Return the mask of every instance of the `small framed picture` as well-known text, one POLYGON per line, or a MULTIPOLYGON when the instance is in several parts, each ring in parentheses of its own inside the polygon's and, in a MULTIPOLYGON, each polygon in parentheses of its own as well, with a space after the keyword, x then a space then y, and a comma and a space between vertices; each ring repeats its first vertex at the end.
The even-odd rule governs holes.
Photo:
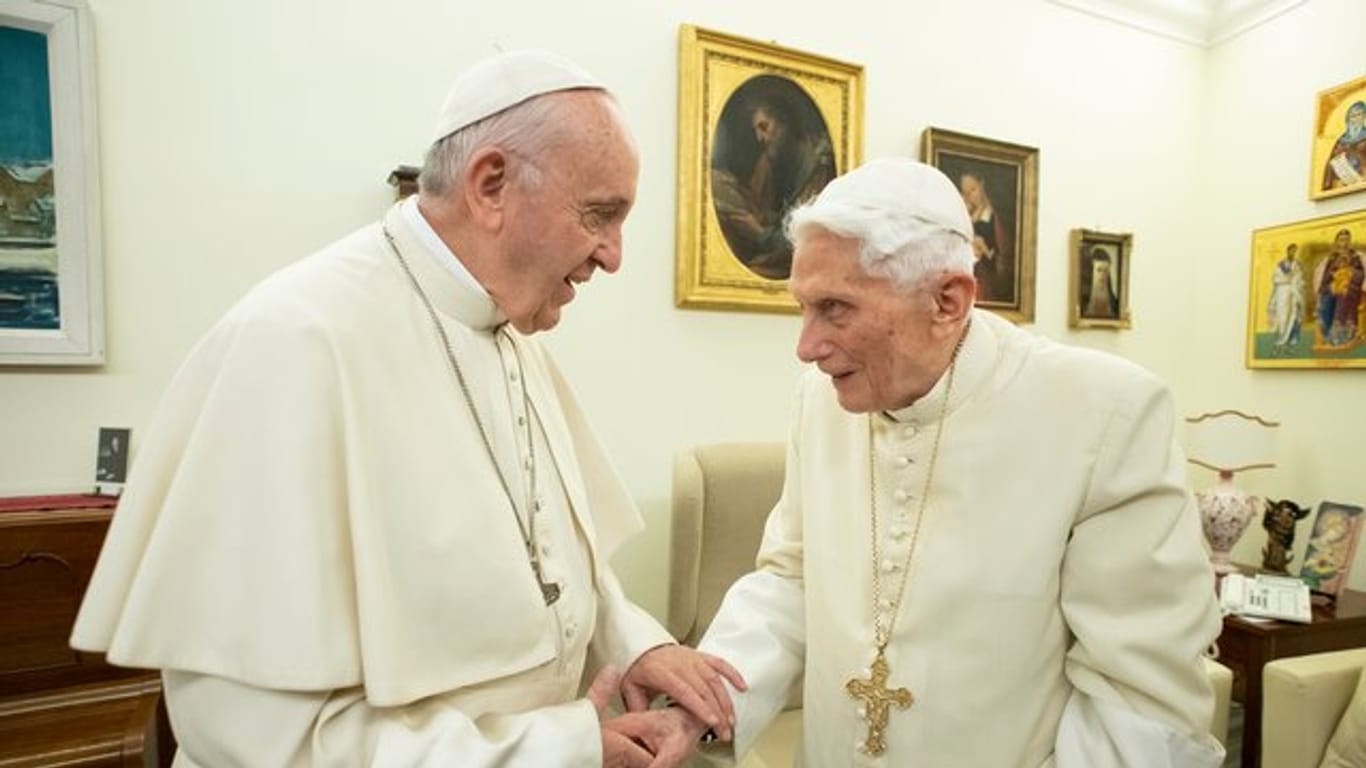
POLYGON ((1097 328, 1126 329, 1131 327, 1131 315, 1129 305, 1129 281, 1132 244, 1132 235, 1127 233, 1115 234, 1076 228, 1070 234, 1069 326, 1075 328, 1097 328))
POLYGON ((129 452, 128 450, 131 430, 127 428, 113 428, 101 427, 99 431, 95 477, 96 483, 96 494, 101 495, 119 495, 126 478, 129 452))
POLYGON ((1335 596, 1345 588, 1353 563, 1363 521, 1363 507, 1324 501, 1320 505, 1306 549, 1299 577, 1315 592, 1335 596))
POLYGON ((1361 77, 1325 90, 1317 94, 1310 171, 1310 199, 1319 199, 1366 190, 1366 77, 1361 77))

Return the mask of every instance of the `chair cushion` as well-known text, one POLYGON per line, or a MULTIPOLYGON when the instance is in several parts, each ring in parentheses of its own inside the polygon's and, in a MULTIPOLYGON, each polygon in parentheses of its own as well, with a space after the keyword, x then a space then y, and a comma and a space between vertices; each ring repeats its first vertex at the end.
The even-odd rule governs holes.
POLYGON ((1326 750, 1319 768, 1358 768, 1366 765, 1366 667, 1363 667, 1355 692, 1335 730, 1326 750))

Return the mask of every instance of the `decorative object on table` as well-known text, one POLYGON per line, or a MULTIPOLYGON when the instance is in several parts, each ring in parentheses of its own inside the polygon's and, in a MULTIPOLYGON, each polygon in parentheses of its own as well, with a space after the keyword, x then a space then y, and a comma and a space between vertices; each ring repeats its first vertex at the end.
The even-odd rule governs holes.
POLYGON ((7 0, 0 4, 0 165, 0 364, 37 365, 97 365, 104 361, 102 278, 93 37, 94 25, 84 0, 45 1, 7 0))
POLYGON ((1227 574, 1238 570, 1230 561, 1230 551, 1241 536, 1255 513, 1263 507, 1259 497, 1246 494, 1233 484, 1234 473, 1248 470, 1274 467, 1275 439, 1279 424, 1235 410, 1225 410, 1186 418, 1187 461, 1219 473, 1215 487, 1195 493, 1204 532, 1212 551, 1211 558, 1216 573, 1227 574))
POLYGON ((1131 315, 1129 307, 1129 283, 1132 236, 1126 233, 1113 234, 1083 229, 1073 229, 1070 236, 1069 326, 1075 328, 1099 328, 1126 329, 1131 327, 1131 315))
POLYGON ((978 283, 977 306, 989 309, 1017 323, 1033 323, 1035 314, 1035 279, 1039 150, 1035 148, 929 127, 923 134, 922 159, 945 173, 959 189, 974 227, 974 270, 978 283))
POLYGON ((1262 568, 1266 571, 1278 573, 1288 573, 1287 564, 1293 557, 1293 545, 1296 523, 1307 516, 1312 510, 1307 507, 1301 507, 1289 499, 1276 500, 1266 499, 1262 525, 1267 532, 1267 542, 1263 549, 1263 557, 1262 568))
POLYGON ((388 184, 394 188, 395 200, 400 201, 413 194, 418 193, 418 180, 421 169, 417 167, 408 165, 398 165, 390 173, 386 180, 388 184))
POLYGON ((1362 321, 1366 300, 1363 296, 1363 283, 1366 279, 1366 210, 1260 229, 1253 232, 1246 352, 1248 368, 1366 368, 1366 322, 1362 321))
POLYGON ((101 427, 99 431, 95 478, 96 482, 95 490, 97 495, 110 496, 119 496, 126 479, 130 433, 129 428, 113 428, 101 427))
POLYGON ((782 226, 788 210, 818 193, 832 178, 855 167, 862 157, 863 66, 683 24, 680 29, 677 247, 675 300, 678 307, 783 312, 797 312, 797 305, 786 290, 793 252, 782 226))
POLYGON ((1300 569, 1300 577, 1314 592, 1335 597, 1345 589, 1352 566, 1362 526, 1363 507, 1324 501, 1320 505, 1300 569))
POLYGON ((1361 77, 1320 92, 1317 96, 1310 173, 1310 199, 1317 199, 1366 190, 1366 77, 1361 77))

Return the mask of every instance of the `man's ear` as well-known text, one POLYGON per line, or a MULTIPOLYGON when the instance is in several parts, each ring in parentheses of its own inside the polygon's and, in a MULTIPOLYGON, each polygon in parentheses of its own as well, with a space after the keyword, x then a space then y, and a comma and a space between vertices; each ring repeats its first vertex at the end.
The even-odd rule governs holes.
POLYGON ((933 296, 935 303, 934 320, 954 324, 965 318, 971 310, 975 301, 977 286, 975 278, 971 275, 959 272, 948 272, 940 278, 933 296))
POLYGON ((495 230, 502 226, 510 183, 510 172, 507 153, 498 147, 487 147, 475 153, 466 165, 462 187, 465 200, 474 222, 486 229, 495 230))

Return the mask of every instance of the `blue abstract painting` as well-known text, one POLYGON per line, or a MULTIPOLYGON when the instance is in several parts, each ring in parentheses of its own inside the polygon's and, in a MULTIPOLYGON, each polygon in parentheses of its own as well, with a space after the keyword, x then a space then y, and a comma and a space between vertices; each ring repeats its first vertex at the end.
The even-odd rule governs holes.
POLYGON ((56 329, 60 327, 56 230, 57 213, 54 196, 52 111, 49 82, 48 39, 41 33, 0 24, 0 329, 56 329))

